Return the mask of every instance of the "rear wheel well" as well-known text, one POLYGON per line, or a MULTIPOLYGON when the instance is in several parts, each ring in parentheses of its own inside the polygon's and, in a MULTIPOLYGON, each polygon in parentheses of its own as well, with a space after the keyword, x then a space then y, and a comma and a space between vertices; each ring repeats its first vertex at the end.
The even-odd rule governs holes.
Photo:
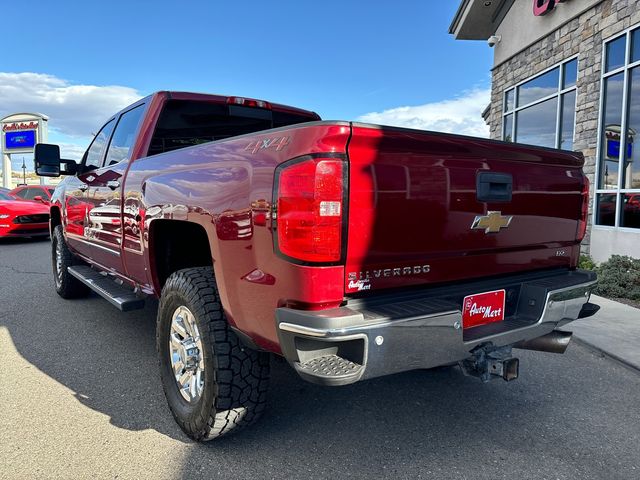
POLYGON ((171 274, 181 269, 213 265, 211 252, 207 232, 201 225, 191 222, 175 220, 156 220, 151 223, 149 234, 152 268, 157 278, 157 285, 161 290, 166 281, 171 274))

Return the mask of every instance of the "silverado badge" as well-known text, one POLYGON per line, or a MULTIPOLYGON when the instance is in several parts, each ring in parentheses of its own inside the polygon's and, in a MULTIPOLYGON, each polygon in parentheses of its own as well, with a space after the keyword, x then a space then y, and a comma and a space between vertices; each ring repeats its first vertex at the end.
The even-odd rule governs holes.
POLYGON ((502 216, 500 211, 490 211, 484 216, 476 216, 472 224, 471 229, 483 229, 487 233, 495 233, 499 232, 501 228, 508 228, 513 217, 511 216, 502 216))

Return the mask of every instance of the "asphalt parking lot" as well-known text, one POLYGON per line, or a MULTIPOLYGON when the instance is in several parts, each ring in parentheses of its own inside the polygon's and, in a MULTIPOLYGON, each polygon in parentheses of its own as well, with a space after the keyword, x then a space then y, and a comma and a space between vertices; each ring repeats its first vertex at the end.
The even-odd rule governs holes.
POLYGON ((390 478, 627 479, 640 478, 640 373, 575 343, 564 356, 521 351, 521 377, 510 384, 498 380, 485 385, 453 368, 412 372, 334 389, 316 387, 297 378, 286 364, 274 363, 268 411, 259 424, 241 433, 209 444, 194 444, 180 432, 166 405, 158 376, 154 340, 155 306, 151 301, 144 310, 122 314, 96 295, 84 300, 64 301, 53 291, 48 240, 0 242, 0 478, 8 478, 288 478, 390 478))

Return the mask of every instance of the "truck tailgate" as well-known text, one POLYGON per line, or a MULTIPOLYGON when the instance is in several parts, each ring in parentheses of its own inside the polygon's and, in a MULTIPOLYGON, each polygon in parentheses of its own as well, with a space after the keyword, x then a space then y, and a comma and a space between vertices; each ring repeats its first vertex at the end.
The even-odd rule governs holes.
POLYGON ((578 230, 583 202, 583 189, 586 179, 582 173, 583 158, 580 154, 452 135, 358 124, 353 124, 352 137, 348 147, 349 165, 349 222, 345 277, 346 294, 379 289, 445 282, 538 269, 574 266, 579 254, 578 230))

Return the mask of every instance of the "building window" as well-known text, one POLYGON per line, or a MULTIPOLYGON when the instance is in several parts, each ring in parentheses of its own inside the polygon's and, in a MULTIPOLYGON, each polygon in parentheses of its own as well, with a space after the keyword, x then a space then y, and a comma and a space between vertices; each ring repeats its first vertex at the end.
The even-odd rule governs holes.
POLYGON ((602 82, 602 94, 600 116, 598 158, 595 203, 595 224, 604 226, 640 229, 640 146, 635 144, 640 128, 640 27, 635 27, 604 43, 604 52, 602 82))
POLYGON ((574 127, 575 121, 576 89, 578 62, 577 58, 573 58, 545 72, 523 82, 505 91, 504 98, 503 127, 503 140, 548 147, 571 150, 573 146, 574 127))

